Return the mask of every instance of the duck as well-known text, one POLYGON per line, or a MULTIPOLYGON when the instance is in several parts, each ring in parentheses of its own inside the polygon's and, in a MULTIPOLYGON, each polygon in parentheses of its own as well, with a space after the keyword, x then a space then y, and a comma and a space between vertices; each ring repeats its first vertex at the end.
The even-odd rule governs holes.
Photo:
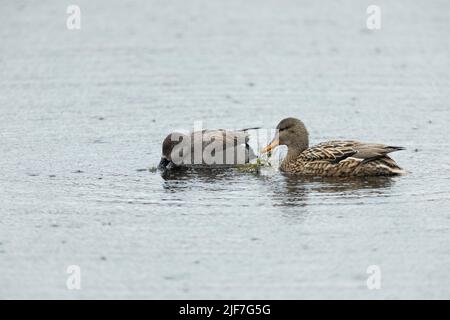
POLYGON ((404 150, 406 148, 396 146, 392 146, 376 143, 369 143, 350 140, 334 140, 320 143, 314 146, 309 147, 309 134, 304 124, 301 120, 290 117, 280 121, 276 128, 277 132, 272 142, 261 151, 262 154, 270 152, 280 145, 285 145, 288 149, 287 155, 280 164, 280 171, 295 174, 306 176, 337 177, 389 176, 400 175, 407 173, 387 154, 397 151, 404 150))
POLYGON ((158 169, 163 170, 170 170, 178 168, 223 168, 235 167, 249 163, 257 157, 255 153, 249 144, 249 131, 259 129, 259 127, 236 130, 214 129, 194 131, 188 134, 177 132, 173 132, 167 135, 162 144, 162 154, 158 169))

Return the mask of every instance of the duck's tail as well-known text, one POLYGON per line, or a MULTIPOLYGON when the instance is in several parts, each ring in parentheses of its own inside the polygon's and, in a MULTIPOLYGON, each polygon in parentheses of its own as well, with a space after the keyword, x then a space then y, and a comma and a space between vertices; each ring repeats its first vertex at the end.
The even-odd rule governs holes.
POLYGON ((243 131, 246 132, 244 131, 255 130, 259 129, 262 127, 254 127, 250 128, 246 128, 238 130, 239 131, 243 131))
POLYGON ((406 150, 406 148, 397 146, 387 146, 386 149, 387 152, 385 153, 389 153, 397 151, 406 150))

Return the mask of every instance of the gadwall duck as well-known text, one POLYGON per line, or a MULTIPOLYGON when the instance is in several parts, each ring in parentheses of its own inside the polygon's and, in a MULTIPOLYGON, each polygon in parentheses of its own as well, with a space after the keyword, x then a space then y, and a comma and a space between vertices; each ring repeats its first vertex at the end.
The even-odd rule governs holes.
POLYGON ((168 135, 164 140, 162 144, 162 155, 158 168, 162 170, 171 169, 182 167, 201 168, 212 168, 233 167, 248 163, 257 157, 249 145, 249 130, 259 129, 257 128, 247 128, 239 130, 227 130, 221 129, 196 131, 186 134, 175 132, 168 135))
POLYGON ((308 132, 303 122, 295 118, 285 118, 277 125, 277 134, 270 144, 262 150, 262 153, 269 152, 279 145, 286 145, 288 149, 287 155, 281 163, 280 170, 286 172, 309 176, 340 177, 371 176, 380 176, 397 175, 405 173, 387 154, 395 151, 404 150, 404 147, 389 146, 381 144, 367 143, 349 140, 334 141, 324 142, 309 148, 309 143, 308 132))

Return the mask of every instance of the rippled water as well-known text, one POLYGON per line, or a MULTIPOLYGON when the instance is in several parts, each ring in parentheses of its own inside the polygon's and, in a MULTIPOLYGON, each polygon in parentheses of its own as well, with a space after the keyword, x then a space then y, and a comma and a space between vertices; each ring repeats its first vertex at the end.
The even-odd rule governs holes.
POLYGON ((378 2, 382 9, 382 29, 372 33, 365 28, 366 5, 358 0, 324 4, 299 1, 78 1, 82 14, 82 30, 69 32, 65 27, 65 5, 56 0, 38 4, 15 0, 0 5, 0 274, 0 298, 275 298, 450 298, 450 188, 449 137, 450 39, 449 3, 445 1, 414 1, 378 2), (158 164, 162 139, 174 129, 190 129, 196 120, 211 128, 273 127, 286 115, 301 118, 309 128, 312 142, 344 138, 406 146, 407 150, 392 155, 410 174, 402 177, 354 180, 304 179, 267 169, 258 174, 233 170, 186 171, 165 174, 143 170, 158 164), (82 273, 82 290, 66 289, 68 265, 79 265, 82 273), (381 290, 369 290, 366 285, 368 265, 381 267, 381 290))

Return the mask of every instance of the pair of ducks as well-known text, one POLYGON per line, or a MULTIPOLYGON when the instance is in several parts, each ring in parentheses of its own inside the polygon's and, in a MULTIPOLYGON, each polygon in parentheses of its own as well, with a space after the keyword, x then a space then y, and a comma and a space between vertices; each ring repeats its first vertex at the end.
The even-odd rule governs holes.
MULTIPOLYGON (((269 145, 263 149, 262 153, 270 152, 280 145, 286 145, 288 149, 287 155, 280 165, 280 171, 307 176, 337 177, 386 176, 397 175, 405 173, 388 154, 395 151, 403 150, 405 148, 380 144, 360 142, 351 140, 336 140, 324 142, 309 148, 309 134, 303 122, 295 118, 285 118, 276 126, 277 134, 269 145)), ((234 154, 240 152, 245 155, 243 160, 246 164, 256 157, 248 144, 248 129, 230 131, 220 130, 206 130, 194 132, 188 137, 189 145, 193 150, 195 144, 199 143, 203 152, 211 141, 218 143, 222 152, 233 147, 234 154)), ((162 156, 159 169, 169 169, 181 166, 191 166, 193 160, 189 152, 189 160, 184 159, 178 166, 173 159, 174 154, 180 154, 180 150, 175 149, 180 145, 180 139, 173 139, 174 134, 170 134, 164 141, 162 147, 162 156)), ((231 165, 238 165, 237 159, 233 157, 231 165)), ((209 166, 215 166, 214 164, 205 163, 209 166)), ((188 136, 179 134, 186 138, 188 136)))

